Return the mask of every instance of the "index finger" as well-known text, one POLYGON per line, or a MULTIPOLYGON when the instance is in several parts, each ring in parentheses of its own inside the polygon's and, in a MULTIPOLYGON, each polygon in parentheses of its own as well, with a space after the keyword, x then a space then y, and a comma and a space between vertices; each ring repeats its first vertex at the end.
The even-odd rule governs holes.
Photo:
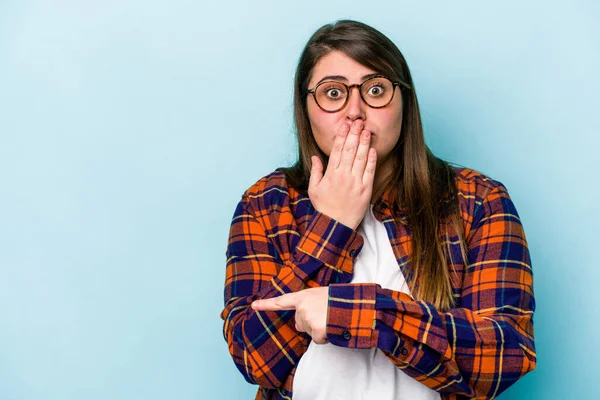
POLYGON ((344 122, 338 131, 335 137, 333 146, 329 156, 328 165, 328 171, 330 166, 334 169, 338 167, 342 156, 342 150, 345 144, 346 138, 350 131, 350 127, 348 123, 344 122))
POLYGON ((266 311, 268 310, 272 311, 283 310, 294 310, 296 307, 297 298, 295 297, 296 293, 289 293, 273 298, 258 300, 254 301, 251 305, 253 309, 266 311))

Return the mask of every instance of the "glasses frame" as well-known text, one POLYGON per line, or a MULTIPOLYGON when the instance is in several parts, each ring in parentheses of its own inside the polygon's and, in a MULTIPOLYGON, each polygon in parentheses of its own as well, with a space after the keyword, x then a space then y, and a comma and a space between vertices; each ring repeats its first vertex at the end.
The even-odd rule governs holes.
POLYGON ((351 95, 351 91, 354 87, 358 88, 361 99, 370 107, 376 109, 385 107, 391 103, 393 99, 395 94, 395 90, 396 86, 400 87, 400 90, 402 90, 401 84, 405 89, 411 90, 411 86, 401 81, 393 81, 385 75, 376 75, 367 79, 360 84, 346 85, 345 83, 335 80, 329 80, 321 82, 311 89, 308 89, 306 95, 312 94, 316 104, 318 105, 320 109, 324 111, 324 112, 333 113, 337 112, 343 109, 347 104, 351 95), (384 78, 390 81, 392 84, 393 91, 392 92, 392 96, 388 102, 382 106, 372 106, 366 101, 364 97, 361 89, 363 84, 371 80, 378 78, 384 78), (327 83, 331 83, 332 82, 338 83, 345 86, 347 90, 346 98, 343 104, 337 109, 332 111, 324 109, 318 102, 316 96, 316 92, 319 87, 320 86, 327 83))

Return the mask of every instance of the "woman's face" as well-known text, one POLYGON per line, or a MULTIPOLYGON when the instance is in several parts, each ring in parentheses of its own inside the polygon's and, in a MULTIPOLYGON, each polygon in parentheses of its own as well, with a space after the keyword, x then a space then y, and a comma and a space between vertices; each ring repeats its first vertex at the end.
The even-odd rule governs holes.
MULTIPOLYGON (((336 112, 330 113, 323 111, 316 103, 312 95, 307 95, 307 103, 308 115, 314 137, 319 147, 328 157, 333 147, 335 137, 343 123, 351 123, 358 119, 362 119, 364 123, 364 128, 371 133, 371 147, 375 148, 377 155, 378 173, 381 165, 385 165, 391 158, 391 152, 400 137, 402 121, 402 97, 400 89, 396 86, 393 100, 384 108, 372 108, 363 101, 356 87, 352 89, 347 103, 344 108, 336 112)), ((366 67, 339 51, 333 51, 320 59, 313 70, 308 86, 312 90, 324 77, 338 75, 347 78, 340 81, 348 85, 359 84, 364 81, 363 76, 379 72, 366 67)))

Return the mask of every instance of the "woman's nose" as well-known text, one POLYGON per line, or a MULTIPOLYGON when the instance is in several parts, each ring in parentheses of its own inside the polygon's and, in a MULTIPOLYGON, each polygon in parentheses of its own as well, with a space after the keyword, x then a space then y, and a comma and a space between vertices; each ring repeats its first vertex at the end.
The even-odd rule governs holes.
POLYGON ((358 88, 355 87, 350 89, 349 95, 348 102, 345 108, 345 110, 349 118, 353 120, 359 117, 364 117, 365 108, 369 106, 363 101, 358 88))

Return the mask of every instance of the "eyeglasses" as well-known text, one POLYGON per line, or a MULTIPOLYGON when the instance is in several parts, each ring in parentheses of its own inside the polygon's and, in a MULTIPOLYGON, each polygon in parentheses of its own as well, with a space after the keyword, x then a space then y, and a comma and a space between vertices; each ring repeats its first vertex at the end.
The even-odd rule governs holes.
POLYGON ((412 89, 409 85, 400 81, 394 82, 382 75, 377 75, 366 80, 360 84, 348 85, 338 81, 325 81, 320 83, 312 89, 307 90, 307 95, 312 94, 317 105, 325 112, 336 112, 344 108, 348 101, 350 92, 352 88, 357 87, 361 97, 366 104, 373 108, 381 108, 386 106, 392 101, 395 91, 395 87, 401 85, 408 89, 412 89))

